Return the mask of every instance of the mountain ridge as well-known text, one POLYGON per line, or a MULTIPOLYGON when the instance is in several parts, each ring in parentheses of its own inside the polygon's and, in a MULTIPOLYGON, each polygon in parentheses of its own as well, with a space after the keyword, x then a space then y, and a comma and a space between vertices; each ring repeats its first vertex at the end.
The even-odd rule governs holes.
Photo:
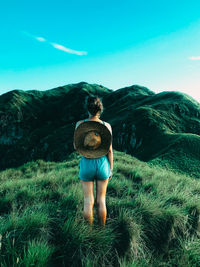
MULTIPOLYGON (((170 151, 174 156, 180 154, 179 158, 183 159, 182 155, 186 152, 190 158, 194 158, 193 164, 194 172, 189 168, 185 158, 184 159, 185 164, 184 171, 188 169, 192 175, 197 176, 199 169, 195 167, 196 161, 196 154, 199 150, 200 116, 200 104, 189 96, 183 93, 173 91, 162 92, 157 94, 143 86, 135 85, 114 90, 105 87, 97 84, 91 84, 84 82, 66 85, 44 91, 34 90, 29 90, 25 91, 16 89, 0 95, 0 148, 1 154, 0 167, 1 169, 18 166, 28 161, 39 159, 58 161, 62 161, 74 151, 73 146, 73 134, 76 121, 89 117, 85 108, 85 97, 91 95, 96 95, 100 97, 103 103, 104 109, 101 119, 109 122, 113 129, 113 148, 127 153, 137 157, 138 159, 152 163, 161 162, 160 157, 166 158, 166 153, 170 151), (190 134, 197 135, 195 140, 190 134), (184 143, 185 145, 183 152, 181 147, 184 143), (172 150, 173 146, 177 147, 176 151, 172 150), (192 142, 195 142, 196 148, 193 147, 192 142), (185 133, 187 137, 180 136, 185 133), (180 139, 184 140, 181 144, 180 139)), ((171 164, 169 160, 165 162, 169 168, 180 165, 177 159, 177 164, 171 164)), ((182 170, 178 167, 178 171, 182 170)))

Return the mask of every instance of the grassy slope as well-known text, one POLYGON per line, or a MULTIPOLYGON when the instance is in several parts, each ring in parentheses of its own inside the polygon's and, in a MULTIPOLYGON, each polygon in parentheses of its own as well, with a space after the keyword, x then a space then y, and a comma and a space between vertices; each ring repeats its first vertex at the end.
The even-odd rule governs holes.
POLYGON ((175 141, 170 143, 168 148, 163 151, 159 151, 159 154, 154 159, 149 161, 148 163, 150 164, 157 165, 164 167, 168 169, 175 170, 183 174, 186 174, 191 177, 195 177, 200 179, 200 137, 199 135, 189 134, 174 134, 173 136, 175 141))
POLYGON ((1 266, 86 266, 90 267, 105 266, 186 266, 199 266, 200 260, 200 244, 199 240, 200 232, 199 216, 200 212, 200 181, 195 179, 159 168, 140 161, 130 155, 114 150, 114 174, 108 185, 107 199, 108 217, 106 228, 102 229, 96 225, 96 213, 93 230, 83 221, 82 216, 83 199, 81 185, 78 179, 78 165, 81 157, 75 153, 71 154, 66 162, 58 163, 39 160, 27 163, 19 168, 0 171, 1 186, 0 191, 0 228, 1 266))
POLYGON ((154 164, 160 164, 170 169, 185 173, 190 176, 199 177, 200 169, 199 159, 200 151, 200 104, 189 96, 185 94, 177 92, 163 92, 155 95, 151 91, 144 89, 143 95, 139 89, 139 94, 136 87, 130 87, 115 91, 111 94, 104 97, 105 102, 108 106, 106 112, 105 117, 114 127, 114 147, 122 152, 126 146, 126 152, 144 161, 149 161, 154 164), (127 137, 127 142, 121 146, 115 141, 125 132, 131 137, 131 128, 133 124, 136 129, 136 139, 142 140, 140 148, 133 149, 129 144, 130 137, 127 137), (126 124, 124 131, 122 124, 126 124), (119 124, 119 118, 123 123, 119 124))
POLYGON ((17 167, 28 161, 39 159, 55 161, 61 161, 66 159, 66 155, 69 155, 73 150, 72 140, 76 121, 86 117, 87 113, 84 107, 84 100, 87 95, 93 94, 102 97, 104 108, 104 112, 101 118, 111 124, 113 129, 113 147, 120 151, 125 151, 141 160, 160 165, 165 166, 170 169, 184 173, 190 176, 198 177, 200 172, 199 156, 200 146, 200 104, 186 94, 175 92, 164 92, 157 94, 144 87, 136 85, 113 91, 100 85, 90 84, 82 82, 44 91, 31 90, 27 91, 19 90, 14 90, 0 96, 0 125, 5 136, 7 134, 12 137, 13 125, 19 132, 23 132, 23 138, 19 139, 15 145, 0 145, 0 153, 3 155, 0 160, 0 168, 4 169, 11 166, 17 167), (136 147, 131 147, 130 142, 133 134, 137 140, 136 147), (4 117, 4 126, 1 125, 3 121, 2 117, 4 117), (121 138, 123 142, 118 142, 121 138), (10 116, 9 119, 5 116, 10 116))

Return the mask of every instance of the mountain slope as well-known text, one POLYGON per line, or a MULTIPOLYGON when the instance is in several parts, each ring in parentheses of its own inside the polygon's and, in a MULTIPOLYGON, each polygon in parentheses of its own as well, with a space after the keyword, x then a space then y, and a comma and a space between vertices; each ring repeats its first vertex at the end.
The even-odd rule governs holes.
POLYGON ((189 96, 179 92, 164 92, 156 94, 145 87, 135 85, 119 89, 114 91, 97 84, 89 84, 85 82, 76 84, 72 84, 44 91, 31 90, 27 91, 19 90, 14 90, 0 96, 0 154, 1 152, 0 165, 1 169, 18 166, 28 161, 39 159, 58 161, 63 161, 74 151, 73 144, 73 136, 75 124, 78 120, 88 117, 85 107, 85 97, 89 95, 96 95, 101 98, 104 106, 104 111, 100 119, 107 121, 111 124, 113 131, 113 148, 119 151, 123 151, 151 164, 161 164, 166 167, 198 177, 200 170, 199 158, 200 128, 200 104, 189 96))

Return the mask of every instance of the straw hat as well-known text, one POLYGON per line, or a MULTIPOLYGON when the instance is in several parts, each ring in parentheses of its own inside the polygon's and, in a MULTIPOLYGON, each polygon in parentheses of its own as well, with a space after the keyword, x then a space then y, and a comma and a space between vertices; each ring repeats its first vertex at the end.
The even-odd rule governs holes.
POLYGON ((86 121, 82 123, 76 128, 76 129, 74 133, 74 141, 76 148, 79 153, 85 157, 90 158, 98 158, 107 154, 112 140, 112 136, 111 133, 107 127, 101 123, 96 121, 86 121))

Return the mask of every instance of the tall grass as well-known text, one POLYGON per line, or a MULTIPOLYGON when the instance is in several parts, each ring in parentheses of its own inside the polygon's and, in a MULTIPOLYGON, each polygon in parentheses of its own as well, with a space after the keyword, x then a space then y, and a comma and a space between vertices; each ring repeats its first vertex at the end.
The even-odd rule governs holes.
POLYGON ((82 213, 83 205, 83 197, 81 185, 78 176, 78 165, 81 157, 74 152, 67 161, 60 163, 39 161, 29 162, 15 169, 8 169, 0 172, 0 258, 1 266, 86 266, 90 267, 103 266, 181 266, 200 266, 200 225, 199 221, 200 215, 200 181, 190 177, 165 170, 155 166, 150 166, 122 152, 114 151, 114 167, 113 178, 109 181, 107 193, 107 203, 108 215, 105 229, 100 228, 97 223, 97 215, 95 211, 94 226, 90 227, 83 219, 82 213))

